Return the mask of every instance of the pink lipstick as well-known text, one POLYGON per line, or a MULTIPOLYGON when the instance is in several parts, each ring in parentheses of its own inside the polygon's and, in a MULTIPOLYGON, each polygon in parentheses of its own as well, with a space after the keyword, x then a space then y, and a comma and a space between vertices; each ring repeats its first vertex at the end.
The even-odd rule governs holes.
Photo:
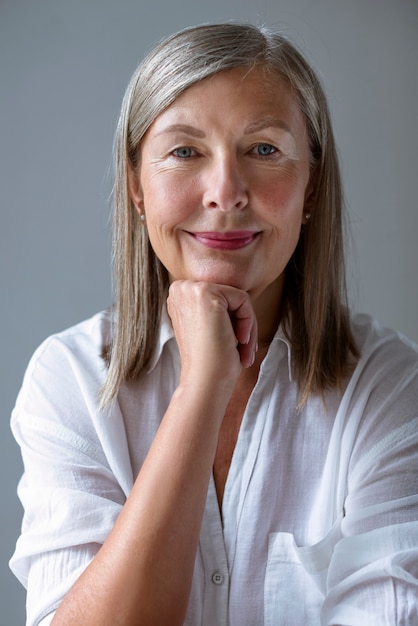
POLYGON ((243 248, 251 244, 257 237, 259 233, 256 231, 249 231, 236 231, 218 232, 214 231, 204 232, 196 232, 190 233, 196 241, 207 247, 220 250, 235 250, 243 248))

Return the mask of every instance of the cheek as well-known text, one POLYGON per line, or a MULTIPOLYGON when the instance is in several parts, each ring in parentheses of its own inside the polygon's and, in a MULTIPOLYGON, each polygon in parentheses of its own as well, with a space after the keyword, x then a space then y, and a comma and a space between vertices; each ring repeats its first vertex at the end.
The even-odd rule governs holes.
POLYGON ((271 185, 266 185, 260 188, 257 194, 260 206, 264 208, 265 211, 271 219, 280 221, 290 219, 301 219, 304 205, 304 191, 297 183, 277 184, 271 185))
POLYGON ((198 205, 196 203, 197 191, 196 186, 189 181, 179 181, 176 177, 156 176, 151 183, 143 187, 144 201, 144 206, 148 221, 158 224, 162 227, 170 228, 188 217, 198 205))

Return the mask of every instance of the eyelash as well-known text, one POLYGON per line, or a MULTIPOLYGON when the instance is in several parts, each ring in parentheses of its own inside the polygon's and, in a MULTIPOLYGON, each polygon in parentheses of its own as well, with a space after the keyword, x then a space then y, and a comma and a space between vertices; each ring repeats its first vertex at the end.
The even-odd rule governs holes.
MULTIPOLYGON (((186 160, 196 155, 196 150, 188 146, 182 146, 177 148, 172 151, 173 156, 179 159, 186 160), (188 151, 187 155, 183 154, 188 151)), ((276 147, 271 144, 267 143, 259 143, 253 146, 249 152, 253 153, 262 147, 264 148, 268 148, 270 152, 263 154, 255 152, 257 157, 263 158, 267 158, 280 152, 276 147)))
POLYGON ((191 157, 196 152, 193 148, 186 146, 182 146, 172 151, 173 156, 174 156, 180 159, 186 159, 191 157), (190 155, 186 156, 183 154, 181 157, 180 152, 189 151, 190 155))
POLYGON ((268 158, 268 157, 277 155, 280 151, 273 145, 268 143, 263 142, 265 143, 259 143, 254 146, 251 150, 251 153, 255 151, 257 156, 263 158, 268 158), (265 148, 267 147, 270 151, 264 154, 257 151, 262 147, 265 148))

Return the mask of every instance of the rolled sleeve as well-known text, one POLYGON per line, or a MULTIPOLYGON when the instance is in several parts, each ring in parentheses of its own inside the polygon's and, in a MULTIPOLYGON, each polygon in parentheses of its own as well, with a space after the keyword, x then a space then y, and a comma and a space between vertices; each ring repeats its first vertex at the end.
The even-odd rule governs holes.
POLYGON ((55 609, 73 584, 94 557, 110 532, 123 506, 132 483, 132 476, 126 446, 123 420, 116 409, 111 416, 98 412, 96 400, 103 368, 96 345, 91 348, 97 351, 97 375, 83 371, 83 360, 75 357, 68 338, 65 347, 57 338, 46 342, 35 354, 28 368, 12 417, 11 425, 14 436, 21 449, 25 470, 18 487, 18 494, 24 508, 22 531, 10 564, 11 569, 27 590, 27 626, 49 624, 55 609), (115 451, 121 450, 122 458, 115 451))

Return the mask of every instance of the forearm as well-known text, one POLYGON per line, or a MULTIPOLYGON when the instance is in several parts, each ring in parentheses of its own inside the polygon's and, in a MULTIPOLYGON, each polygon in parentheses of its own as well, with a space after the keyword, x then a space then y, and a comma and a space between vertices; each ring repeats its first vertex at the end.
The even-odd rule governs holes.
POLYGON ((53 625, 81 623, 88 625, 131 625, 182 624, 187 608, 201 523, 217 442, 219 429, 228 399, 228 389, 223 393, 215 393, 213 389, 207 390, 180 387, 175 393, 155 439, 131 493, 111 533, 96 557, 64 599, 54 618, 53 625))
POLYGON ((170 287, 167 304, 177 341, 182 365, 179 386, 175 392, 130 495, 113 529, 100 551, 63 601, 55 616, 54 626, 81 624, 87 626, 182 625, 187 610, 202 519, 217 446, 220 427, 230 398, 243 366, 248 368, 253 361, 256 348, 257 322, 248 294, 232 287, 189 281, 176 281, 170 287))

